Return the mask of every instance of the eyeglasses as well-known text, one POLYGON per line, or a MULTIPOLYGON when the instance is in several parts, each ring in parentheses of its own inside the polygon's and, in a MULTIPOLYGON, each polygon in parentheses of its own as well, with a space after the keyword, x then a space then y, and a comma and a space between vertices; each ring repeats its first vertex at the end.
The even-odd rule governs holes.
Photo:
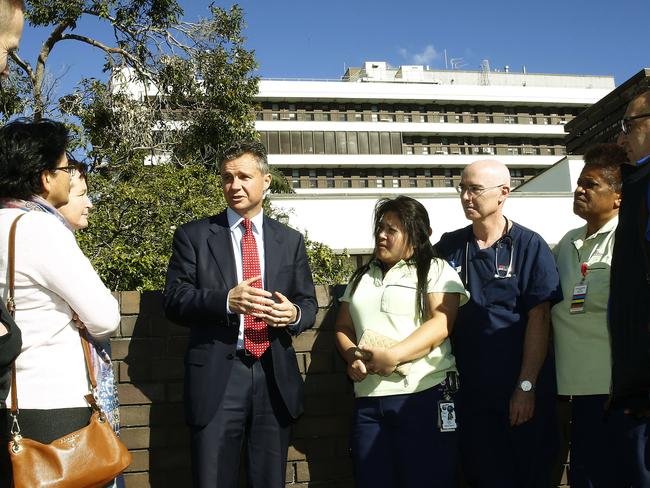
POLYGON ((633 116, 625 116, 621 119, 620 123, 623 134, 629 134, 632 128, 631 121, 637 119, 641 118, 650 117, 650 113, 646 113, 633 116))
POLYGON ((67 166, 59 167, 49 170, 52 172, 60 170, 68 173, 70 177, 74 177, 76 174, 78 170, 76 165, 69 165, 67 166))
POLYGON ((506 185, 505 183, 503 184, 497 185, 490 187, 483 187, 479 185, 467 185, 460 184, 456 187, 456 191, 462 195, 465 191, 470 196, 475 198, 480 196, 487 191, 493 189, 502 187, 506 185))

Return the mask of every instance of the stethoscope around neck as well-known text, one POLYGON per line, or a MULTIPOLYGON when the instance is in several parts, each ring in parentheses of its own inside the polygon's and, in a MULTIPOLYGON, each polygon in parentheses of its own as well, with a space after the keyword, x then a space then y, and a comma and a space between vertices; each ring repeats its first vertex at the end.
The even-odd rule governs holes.
MULTIPOLYGON (((504 216, 506 222, 505 226, 504 233, 493 245, 495 249, 494 265, 495 271, 493 277, 498 280, 510 278, 515 276, 512 272, 512 266, 514 254, 514 242, 510 233, 510 224, 507 218, 504 216), (499 265, 499 250, 504 247, 508 247, 509 253, 508 266, 499 265)), ((468 261, 470 240, 473 239, 473 234, 470 233, 466 243, 465 258, 465 283, 468 284, 468 261)))

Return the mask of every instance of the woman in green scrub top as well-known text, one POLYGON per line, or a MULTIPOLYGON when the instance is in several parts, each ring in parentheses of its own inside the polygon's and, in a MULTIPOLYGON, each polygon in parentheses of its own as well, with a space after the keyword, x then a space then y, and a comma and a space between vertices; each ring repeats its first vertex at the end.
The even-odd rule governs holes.
POLYGON ((424 206, 412 198, 400 196, 394 199, 380 199, 375 207, 374 224, 375 246, 373 259, 356 271, 342 298, 336 322, 336 343, 348 365, 347 374, 354 382, 356 398, 351 437, 351 447, 357 488, 410 488, 416 486, 452 487, 455 483, 457 451, 457 424, 455 397, 457 386, 456 370, 449 339, 458 307, 469 299, 457 273, 443 260, 436 257, 429 239, 431 232, 428 214, 424 206))

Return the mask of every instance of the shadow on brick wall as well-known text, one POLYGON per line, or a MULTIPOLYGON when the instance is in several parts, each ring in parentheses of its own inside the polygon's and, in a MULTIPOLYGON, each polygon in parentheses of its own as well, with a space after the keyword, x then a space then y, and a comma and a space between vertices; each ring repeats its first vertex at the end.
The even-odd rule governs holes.
POLYGON ((187 345, 188 330, 170 322, 164 317, 161 292, 146 292, 140 293, 123 292, 122 297, 122 341, 128 342, 128 349, 119 366, 120 398, 124 441, 133 452, 133 463, 126 475, 128 488, 152 487, 161 488, 191 485, 188 430, 184 423, 182 398, 183 382, 183 358, 187 345))
POLYGON ((287 486, 300 486, 336 488, 349 488, 353 486, 351 464, 348 449, 348 439, 353 397, 352 384, 347 378, 345 364, 337 352, 334 341, 334 322, 337 310, 338 299, 344 288, 337 287, 330 291, 320 286, 317 292, 320 311, 313 329, 305 332, 293 341, 300 367, 305 377, 305 413, 294 426, 287 470, 287 486))

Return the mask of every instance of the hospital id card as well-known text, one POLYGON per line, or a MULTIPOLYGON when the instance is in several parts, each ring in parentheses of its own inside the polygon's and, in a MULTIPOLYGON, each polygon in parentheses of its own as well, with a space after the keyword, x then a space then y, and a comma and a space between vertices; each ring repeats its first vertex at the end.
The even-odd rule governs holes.
POLYGON ((573 289, 572 299, 570 305, 570 313, 572 314, 585 313, 585 303, 587 291, 587 284, 582 282, 575 285, 573 289))
POLYGON ((455 406, 453 401, 438 401, 438 421, 439 427, 441 432, 454 432, 457 428, 456 417, 456 413, 455 406))

